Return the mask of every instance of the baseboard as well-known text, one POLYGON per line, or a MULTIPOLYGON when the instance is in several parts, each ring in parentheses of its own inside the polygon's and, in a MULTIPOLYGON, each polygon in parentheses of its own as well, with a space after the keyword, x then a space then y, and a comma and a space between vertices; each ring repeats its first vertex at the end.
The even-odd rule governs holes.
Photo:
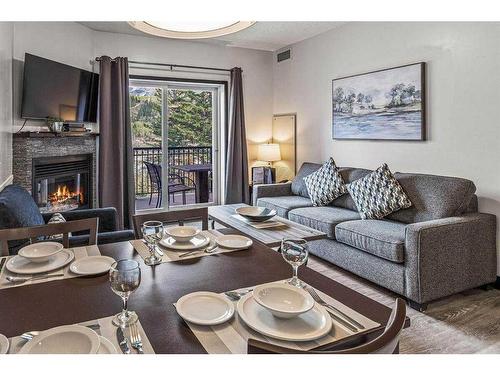
POLYGON ((12 184, 13 180, 13 175, 10 175, 6 180, 0 183, 0 191, 1 191, 7 186, 11 184, 12 184))

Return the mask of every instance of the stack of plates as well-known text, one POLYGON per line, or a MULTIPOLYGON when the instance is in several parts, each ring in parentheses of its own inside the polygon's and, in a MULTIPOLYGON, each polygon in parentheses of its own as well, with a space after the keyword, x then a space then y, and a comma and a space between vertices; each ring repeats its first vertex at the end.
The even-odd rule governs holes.
MULTIPOLYGON (((61 244, 54 242, 40 242, 23 247, 18 254, 7 261, 6 268, 11 272, 22 275, 33 275, 51 272, 64 267, 74 260, 74 252, 63 248, 61 244)), ((104 256, 90 256, 79 259, 71 264, 70 269, 73 273, 80 275, 98 275, 108 272, 111 266, 116 261, 112 258, 104 256)))
POLYGON ((67 325, 50 329, 42 332, 20 348, 19 354, 116 354, 117 352, 113 344, 107 339, 99 335, 91 329, 80 325, 67 325))
POLYGON ((316 340, 328 334, 332 327, 332 320, 325 308, 316 303, 305 312, 288 319, 278 318, 268 309, 258 303, 251 292, 239 299, 235 310, 234 303, 222 295, 210 292, 195 292, 182 297, 177 301, 176 308, 180 316, 188 322, 201 325, 214 325, 224 323, 232 317, 236 310, 240 318, 252 329, 266 336, 277 339, 296 342, 316 340))

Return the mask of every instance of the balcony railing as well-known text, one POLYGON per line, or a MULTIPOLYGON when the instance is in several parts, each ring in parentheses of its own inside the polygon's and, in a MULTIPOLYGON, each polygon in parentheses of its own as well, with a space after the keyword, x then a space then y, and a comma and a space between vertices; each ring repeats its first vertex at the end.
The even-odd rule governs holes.
MULTIPOLYGON (((168 147, 168 165, 172 172, 184 176, 189 177, 189 181, 195 178, 194 173, 190 173, 174 169, 175 166, 195 164, 212 164, 212 146, 187 146, 185 147, 168 147)), ((157 164, 161 164, 162 154, 162 148, 158 147, 134 147, 134 156, 135 188, 137 196, 144 195, 148 195, 152 192, 154 193, 158 192, 151 186, 147 170, 144 164, 144 161, 157 164)))

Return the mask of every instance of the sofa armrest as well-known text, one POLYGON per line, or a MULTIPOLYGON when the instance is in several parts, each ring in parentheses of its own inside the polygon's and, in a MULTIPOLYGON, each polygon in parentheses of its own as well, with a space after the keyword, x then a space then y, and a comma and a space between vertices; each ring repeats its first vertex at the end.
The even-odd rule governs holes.
MULTIPOLYGON (((117 230, 116 220, 117 218, 117 210, 113 207, 109 207, 107 208, 85 209, 68 211, 62 212, 63 217, 68 221, 90 218, 97 217, 99 218, 99 233, 108 232, 112 232, 117 230)), ((44 213, 43 217, 46 223, 54 213, 44 213)))
POLYGON ((493 282, 496 278, 496 216, 490 214, 472 213, 466 215, 410 224, 406 228, 405 253, 405 265, 406 295, 412 300, 419 303, 424 303, 438 298, 493 282))
POLYGON ((291 182, 286 183, 262 184, 254 185, 252 194, 253 200, 252 204, 255 206, 257 205, 257 199, 265 197, 290 196, 292 195, 291 182))

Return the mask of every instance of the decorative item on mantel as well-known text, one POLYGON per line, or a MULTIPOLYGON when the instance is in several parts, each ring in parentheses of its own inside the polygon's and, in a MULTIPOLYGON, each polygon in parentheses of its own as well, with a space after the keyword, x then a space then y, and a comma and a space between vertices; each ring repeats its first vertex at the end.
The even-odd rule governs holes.
POLYGON ((258 160, 263 161, 268 163, 268 167, 252 167, 252 184, 265 184, 274 183, 276 180, 276 170, 272 166, 272 162, 281 160, 280 144, 275 143, 269 143, 265 144, 258 145, 258 160))

